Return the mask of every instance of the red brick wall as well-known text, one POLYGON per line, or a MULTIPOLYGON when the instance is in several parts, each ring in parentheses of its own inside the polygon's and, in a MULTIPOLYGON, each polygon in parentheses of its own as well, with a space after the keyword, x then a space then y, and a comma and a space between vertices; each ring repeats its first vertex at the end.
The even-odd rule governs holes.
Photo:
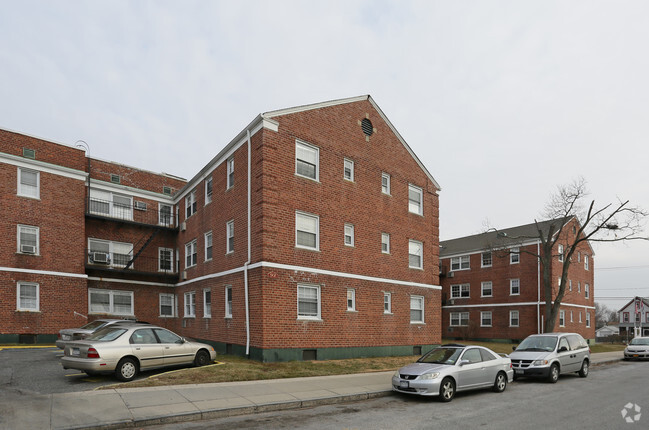
MULTIPOLYGON (((91 178, 106 182, 111 183, 111 175, 119 175, 121 185, 127 186, 139 189, 151 191, 157 193, 163 193, 163 187, 170 187, 173 194, 183 187, 187 183, 183 179, 162 174, 147 171, 133 167, 91 158, 90 165, 91 178)), ((87 164, 83 169, 87 171, 87 164)))
POLYGON ((69 168, 81 171, 85 171, 86 167, 86 158, 83 150, 69 146, 55 143, 22 134, 0 129, 0 152, 21 157, 23 156, 23 148, 31 149, 35 151, 35 160, 69 168))

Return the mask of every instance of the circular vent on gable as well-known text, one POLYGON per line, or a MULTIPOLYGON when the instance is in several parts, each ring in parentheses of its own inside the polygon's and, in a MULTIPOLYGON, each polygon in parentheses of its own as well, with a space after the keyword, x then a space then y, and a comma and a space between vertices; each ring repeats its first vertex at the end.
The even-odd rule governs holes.
POLYGON ((372 135, 373 133, 373 126, 370 120, 366 118, 361 121, 361 125, 363 133, 368 137, 372 135))

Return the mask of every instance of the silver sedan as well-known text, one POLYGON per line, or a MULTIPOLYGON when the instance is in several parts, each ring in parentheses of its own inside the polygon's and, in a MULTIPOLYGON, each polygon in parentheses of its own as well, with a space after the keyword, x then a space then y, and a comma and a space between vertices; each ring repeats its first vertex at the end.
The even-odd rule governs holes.
POLYGON ((207 344, 190 341, 166 329, 157 326, 129 325, 120 324, 101 329, 86 339, 72 342, 66 344, 61 362, 64 369, 76 369, 91 374, 114 372, 116 378, 122 381, 129 381, 135 378, 139 371, 169 366, 193 364, 200 366, 208 364, 214 361, 216 357, 216 353, 213 347, 207 344))
POLYGON ((441 401, 447 402, 452 400, 457 392, 467 390, 491 387, 497 392, 503 392, 513 379, 513 373, 511 361, 508 356, 501 356, 489 349, 481 346, 445 345, 430 351, 414 363, 401 368, 392 376, 392 386, 394 391, 425 396, 438 396, 441 401))

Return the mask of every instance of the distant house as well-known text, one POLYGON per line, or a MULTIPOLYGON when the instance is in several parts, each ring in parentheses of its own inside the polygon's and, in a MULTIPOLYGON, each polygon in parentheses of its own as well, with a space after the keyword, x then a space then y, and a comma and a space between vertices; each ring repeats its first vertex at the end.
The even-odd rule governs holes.
POLYGON ((619 327, 614 325, 606 325, 596 330, 595 334, 597 340, 604 339, 610 336, 615 336, 619 335, 619 327))
MULTIPOLYGON (((531 334, 543 332, 545 297, 542 284, 542 270, 537 257, 540 247, 537 228, 547 232, 550 226, 560 220, 549 220, 440 242, 440 250, 442 297, 442 323, 443 337, 451 338, 520 340, 531 334)), ((577 332, 590 341, 595 339, 594 275, 593 250, 588 242, 582 242, 572 256, 573 260, 568 272, 568 280, 555 328, 559 332, 577 332)), ((553 300, 557 293, 562 274, 563 259, 571 238, 579 229, 577 218, 570 218, 560 234, 565 235, 555 245, 550 273, 554 285, 553 300)))
POLYGON ((619 334, 622 336, 627 336, 631 337, 635 335, 649 336, 649 298, 636 297, 632 299, 624 306, 619 311, 620 320, 619 323, 619 334))

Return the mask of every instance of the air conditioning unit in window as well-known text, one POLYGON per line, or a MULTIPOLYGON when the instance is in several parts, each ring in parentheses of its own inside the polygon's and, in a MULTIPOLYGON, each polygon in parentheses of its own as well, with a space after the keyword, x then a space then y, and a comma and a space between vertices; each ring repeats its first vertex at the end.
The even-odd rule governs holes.
POLYGON ((447 274, 448 279, 449 278, 453 278, 454 277, 454 273, 453 271, 449 271, 447 274))
POLYGON ((22 244, 20 250, 21 248, 21 253, 31 254, 35 254, 36 252, 36 247, 32 245, 26 245, 22 244))
POLYGON ((182 280, 187 280, 187 272, 185 271, 183 271, 181 275, 182 280))
POLYGON ((448 305, 454 305, 454 299, 449 299, 448 301, 448 305))
POLYGON ((186 222, 182 222, 180 225, 180 229, 181 231, 185 231, 186 229, 186 222))
POLYGON ((92 262, 97 263, 104 264, 108 264, 110 260, 109 254, 108 253, 100 252, 92 252, 91 254, 91 258, 92 262))
POLYGON ((146 202, 138 201, 134 201, 134 208, 137 210, 147 211, 147 204, 146 202))

